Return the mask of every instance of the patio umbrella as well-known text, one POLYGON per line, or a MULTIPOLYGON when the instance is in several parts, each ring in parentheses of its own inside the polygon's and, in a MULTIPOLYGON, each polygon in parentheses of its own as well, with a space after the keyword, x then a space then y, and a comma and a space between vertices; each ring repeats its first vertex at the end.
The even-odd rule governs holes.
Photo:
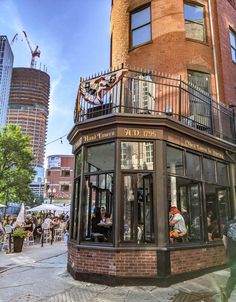
POLYGON ((6 207, 6 205, 0 204, 0 208, 2 208, 6 207))
POLYGON ((27 212, 46 211, 56 211, 60 210, 61 207, 51 204, 42 204, 40 205, 35 207, 27 210, 27 212))
POLYGON ((16 221, 18 225, 22 225, 25 220, 25 206, 23 202, 21 205, 20 211, 17 217, 16 221))

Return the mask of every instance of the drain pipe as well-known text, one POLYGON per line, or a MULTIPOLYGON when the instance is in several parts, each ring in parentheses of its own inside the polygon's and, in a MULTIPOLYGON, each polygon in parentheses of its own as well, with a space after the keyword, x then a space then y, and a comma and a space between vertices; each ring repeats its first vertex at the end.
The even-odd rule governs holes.
POLYGON ((213 53, 214 72, 215 74, 216 93, 216 98, 218 106, 219 122, 219 127, 220 135, 221 139, 223 137, 222 128, 222 124, 220 108, 219 89, 219 81, 218 74, 217 61, 215 45, 215 36, 213 23, 212 10, 212 1, 210 0, 208 0, 208 7, 209 13, 210 27, 211 37, 213 53))

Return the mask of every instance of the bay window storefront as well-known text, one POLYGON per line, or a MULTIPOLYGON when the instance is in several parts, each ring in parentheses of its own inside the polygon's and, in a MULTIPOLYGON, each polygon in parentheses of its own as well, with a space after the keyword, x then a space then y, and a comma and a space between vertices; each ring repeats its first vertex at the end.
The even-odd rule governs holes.
POLYGON ((86 279, 87 274, 134 277, 146 276, 150 277, 163 276, 187 272, 193 270, 184 264, 185 259, 191 256, 191 250, 195 249, 199 256, 198 269, 205 268, 207 260, 207 266, 211 267, 225 263, 224 252, 222 241, 222 231, 226 222, 233 217, 233 192, 235 184, 231 182, 234 164, 225 153, 223 148, 188 139, 178 140, 170 134, 155 131, 143 127, 137 130, 122 128, 116 130, 103 130, 82 136, 74 142, 79 142, 75 149, 75 167, 74 192, 72 204, 68 268, 72 274, 78 274, 86 279), (177 207, 183 217, 186 228, 186 232, 182 238, 171 239, 170 208, 177 207), (213 257, 209 260, 207 252, 218 255, 217 262, 213 257), (80 255, 75 260, 75 254, 80 255))

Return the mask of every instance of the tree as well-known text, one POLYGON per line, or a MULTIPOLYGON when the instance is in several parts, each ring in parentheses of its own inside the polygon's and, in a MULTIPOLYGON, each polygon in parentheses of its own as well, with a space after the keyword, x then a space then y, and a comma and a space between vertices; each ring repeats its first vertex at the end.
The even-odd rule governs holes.
POLYGON ((32 181, 35 173, 31 165, 33 158, 32 148, 30 146, 30 137, 23 134, 19 126, 12 124, 8 124, 8 125, 0 129, 0 202, 6 204, 11 201, 15 201, 22 202, 27 201, 31 198, 32 194, 29 185, 32 181))

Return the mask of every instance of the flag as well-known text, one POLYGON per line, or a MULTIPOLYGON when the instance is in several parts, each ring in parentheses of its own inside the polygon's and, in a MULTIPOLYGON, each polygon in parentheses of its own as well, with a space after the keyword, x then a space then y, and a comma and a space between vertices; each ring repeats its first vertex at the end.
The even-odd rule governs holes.
POLYGON ((97 104, 102 104, 103 102, 102 98, 103 98, 107 91, 111 90, 123 77, 127 70, 123 69, 113 72, 112 72, 107 75, 103 75, 97 78, 86 81, 80 83, 79 91, 83 97, 86 102, 96 105, 97 104))

